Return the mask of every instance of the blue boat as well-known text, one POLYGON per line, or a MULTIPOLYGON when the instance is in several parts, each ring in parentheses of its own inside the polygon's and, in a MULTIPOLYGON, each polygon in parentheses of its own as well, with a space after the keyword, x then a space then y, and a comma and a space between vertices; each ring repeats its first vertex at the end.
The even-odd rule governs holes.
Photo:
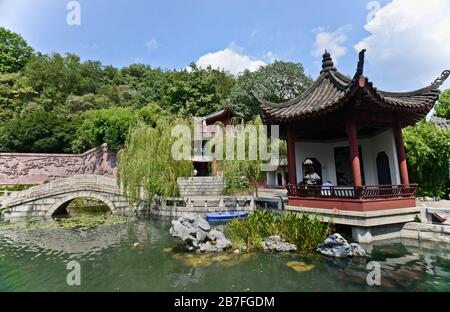
POLYGON ((249 213, 245 211, 232 211, 228 212, 222 212, 206 213, 206 217, 208 221, 224 221, 233 219, 238 218, 243 218, 247 217, 249 213))

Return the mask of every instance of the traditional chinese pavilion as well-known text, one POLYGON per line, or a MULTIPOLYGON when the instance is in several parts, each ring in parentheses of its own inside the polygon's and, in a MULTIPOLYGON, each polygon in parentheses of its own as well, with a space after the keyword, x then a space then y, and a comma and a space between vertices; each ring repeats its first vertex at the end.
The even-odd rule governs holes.
POLYGON ((206 155, 205 146, 206 142, 214 136, 217 129, 216 124, 219 123, 224 126, 231 125, 232 120, 235 118, 244 118, 241 114, 235 112, 231 106, 227 105, 224 109, 203 117, 194 117, 194 120, 199 128, 197 132, 200 136, 195 138, 193 164, 198 176, 217 176, 217 170, 216 161, 210 156, 206 155))
POLYGON ((410 183, 401 128, 414 124, 425 117, 438 99, 439 93, 438 89, 450 74, 450 71, 444 71, 441 76, 428 86, 411 92, 389 92, 378 90, 368 78, 364 76, 364 49, 360 53, 356 73, 351 78, 337 71, 329 52, 323 54, 322 68, 320 75, 308 89, 298 97, 290 101, 278 104, 259 99, 261 103, 261 114, 266 123, 280 125, 288 143, 288 197, 290 206, 356 212, 374 212, 401 208, 416 207, 415 196, 417 185, 410 183), (304 183, 307 170, 303 164, 312 162, 315 173, 320 177, 320 182, 314 185, 304 183))

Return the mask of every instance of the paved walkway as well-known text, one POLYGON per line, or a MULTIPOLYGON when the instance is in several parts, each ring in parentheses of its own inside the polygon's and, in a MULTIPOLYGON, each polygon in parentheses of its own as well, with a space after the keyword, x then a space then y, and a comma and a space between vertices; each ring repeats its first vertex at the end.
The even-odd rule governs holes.
POLYGON ((429 201, 423 201, 417 200, 417 204, 420 208, 421 205, 426 205, 427 207, 434 208, 446 208, 450 209, 450 200, 429 201))

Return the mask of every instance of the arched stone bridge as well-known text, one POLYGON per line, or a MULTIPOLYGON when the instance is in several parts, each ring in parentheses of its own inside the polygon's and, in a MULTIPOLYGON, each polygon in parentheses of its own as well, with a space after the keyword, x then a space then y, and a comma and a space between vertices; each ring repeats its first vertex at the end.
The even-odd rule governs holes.
POLYGON ((51 216, 65 210, 72 201, 77 198, 90 198, 99 200, 108 206, 113 213, 120 213, 133 210, 126 198, 120 192, 117 185, 116 179, 97 175, 78 175, 67 178, 52 181, 48 183, 33 187, 27 190, 18 192, 14 192, 7 196, 0 197, 1 210, 5 217, 40 216, 51 216))

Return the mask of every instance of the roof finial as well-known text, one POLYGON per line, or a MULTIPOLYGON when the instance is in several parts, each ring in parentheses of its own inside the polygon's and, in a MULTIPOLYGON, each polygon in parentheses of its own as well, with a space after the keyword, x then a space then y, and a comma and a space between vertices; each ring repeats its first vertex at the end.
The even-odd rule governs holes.
POLYGON ((359 76, 363 76, 364 70, 364 61, 366 49, 362 49, 359 53, 359 59, 357 67, 356 76, 361 77, 359 76))
POLYGON ((326 49, 325 52, 323 55, 322 65, 322 69, 321 74, 327 71, 336 71, 336 69, 334 66, 334 64, 330 54, 326 49))
POLYGON ((431 85, 436 88, 439 88, 445 81, 450 75, 450 70, 444 70, 441 74, 431 85))

